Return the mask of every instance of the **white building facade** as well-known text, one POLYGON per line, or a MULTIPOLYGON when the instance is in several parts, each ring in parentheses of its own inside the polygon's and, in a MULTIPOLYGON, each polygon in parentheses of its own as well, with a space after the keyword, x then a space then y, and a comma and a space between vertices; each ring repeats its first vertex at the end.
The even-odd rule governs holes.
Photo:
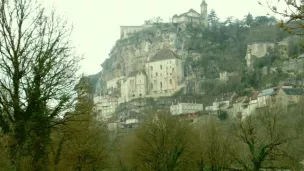
POLYGON ((168 49, 162 49, 154 56, 147 62, 145 68, 148 80, 148 84, 147 85, 149 94, 173 93, 178 87, 180 85, 184 82, 184 67, 182 63, 182 60, 172 51, 168 49))
POLYGON ((179 56, 169 49, 163 49, 158 51, 154 56, 149 59, 145 65, 145 70, 141 71, 134 71, 130 73, 126 78, 121 80, 121 96, 119 99, 119 104, 122 103, 127 102, 135 98, 148 97, 171 96, 176 92, 181 89, 184 84, 184 67, 182 61, 179 56))
POLYGON ((114 113, 118 105, 118 99, 116 97, 112 97, 108 95, 104 96, 98 96, 94 97, 95 110, 97 113, 97 119, 100 120, 106 120, 110 118, 114 113))
POLYGON ((171 105, 170 107, 170 111, 172 115, 179 115, 183 114, 194 113, 199 111, 203 111, 204 109, 203 104, 191 103, 178 103, 174 105, 171 105))

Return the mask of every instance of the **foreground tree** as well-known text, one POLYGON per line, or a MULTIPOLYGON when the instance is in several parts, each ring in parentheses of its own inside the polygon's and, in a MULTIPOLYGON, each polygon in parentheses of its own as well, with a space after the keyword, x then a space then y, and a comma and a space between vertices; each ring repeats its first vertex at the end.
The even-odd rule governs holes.
POLYGON ((262 169, 268 168, 273 169, 290 169, 288 165, 284 165, 283 161, 287 159, 291 159, 293 157, 287 152, 289 151, 285 148, 287 144, 291 142, 295 139, 296 135, 293 135, 286 123, 284 123, 285 116, 283 112, 277 108, 273 108, 269 109, 266 109, 257 113, 256 115, 248 116, 244 121, 239 123, 239 127, 238 132, 236 136, 239 141, 239 153, 236 155, 234 155, 235 160, 246 170, 258 171, 262 169))
POLYGON ((155 114, 149 115, 141 125, 135 134, 135 138, 132 145, 134 147, 131 152, 132 153, 134 165, 136 165, 132 167, 141 170, 167 171, 182 170, 188 170, 190 165, 189 164, 191 161, 191 137, 192 132, 188 124, 188 123, 181 121, 167 113, 161 112, 155 114))
POLYGON ((50 168, 55 171, 66 170, 75 170, 79 171, 100 170, 104 169, 108 167, 108 137, 106 124, 96 120, 93 114, 93 106, 94 108, 93 99, 91 93, 94 89, 88 77, 82 77, 77 87, 78 95, 75 111, 65 116, 70 116, 65 120, 65 124, 61 124, 52 128, 52 140, 50 146, 50 168))
POLYGON ((71 107, 72 91, 74 84, 79 58, 74 56, 72 48, 69 41, 70 29, 65 21, 60 18, 56 17, 55 13, 46 11, 40 4, 33 0, 15 0, 11 1, 1 0, 0 5, 0 107, 2 110, 0 114, 0 126, 5 134, 9 136, 11 140, 9 145, 11 162, 17 171, 21 169, 20 163, 22 156, 29 156, 31 162, 32 170, 47 170, 48 154, 47 149, 50 139, 50 131, 55 119, 65 110, 71 107))
POLYGON ((205 170, 220 171, 229 169, 233 161, 230 155, 233 148, 233 143, 231 142, 231 138, 228 133, 228 129, 226 125, 215 118, 206 119, 208 118, 204 118, 205 122, 198 122, 196 126, 198 135, 196 140, 197 140, 194 146, 196 149, 196 161, 198 165, 198 170, 202 171, 205 170))

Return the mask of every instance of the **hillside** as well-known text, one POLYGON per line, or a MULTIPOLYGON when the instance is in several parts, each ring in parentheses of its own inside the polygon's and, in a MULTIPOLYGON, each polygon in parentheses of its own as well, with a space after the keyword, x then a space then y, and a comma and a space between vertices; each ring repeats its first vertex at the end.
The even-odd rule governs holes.
MULTIPOLYGON (((301 67, 304 63, 304 59, 293 59, 289 57, 298 56, 304 52, 299 43, 303 39, 295 37, 288 37, 288 34, 280 29, 275 18, 271 17, 261 16, 253 17, 250 13, 242 20, 235 20, 228 17, 226 21, 220 22, 214 13, 209 14, 209 26, 190 22, 183 24, 155 22, 144 25, 127 36, 123 37, 116 42, 109 55, 110 57, 102 63, 102 71, 94 76, 90 76, 95 79, 92 82, 95 89, 94 96, 103 95, 110 95, 117 98, 122 97, 120 78, 127 78, 132 72, 136 71, 145 70, 145 64, 158 52, 163 49, 169 49, 182 59, 184 70, 184 87, 172 96, 164 97, 167 104, 170 104, 178 99, 181 101, 194 101, 208 105, 212 103, 216 98, 228 93, 235 93, 239 96, 246 95, 251 95, 255 90, 259 90, 270 87, 276 86, 281 82, 297 83, 301 85, 303 81, 301 77, 303 72, 301 67), (109 89, 109 85, 114 81, 115 89, 109 89)), ((119 107, 117 111, 124 109, 128 111, 133 109, 132 105, 125 104, 119 107)), ((162 107, 157 102, 162 98, 156 98, 155 107, 162 107)))

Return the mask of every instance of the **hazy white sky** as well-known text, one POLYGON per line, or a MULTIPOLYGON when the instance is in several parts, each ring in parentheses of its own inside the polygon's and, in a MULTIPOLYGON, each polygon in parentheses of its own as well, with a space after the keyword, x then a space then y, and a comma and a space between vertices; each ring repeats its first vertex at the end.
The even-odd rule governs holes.
MULTIPOLYGON (((82 65, 82 71, 88 74, 95 74, 101 70, 100 64, 107 58, 109 53, 115 42, 120 36, 120 25, 142 25, 144 21, 158 16, 162 17, 166 21, 175 14, 178 14, 186 12, 191 8, 200 12, 200 4, 202 0, 45 0, 46 5, 54 5, 57 10, 60 14, 64 14, 67 19, 73 24, 74 30, 72 39, 77 48, 78 53, 84 55, 84 59, 82 65)), ((219 18, 223 20, 229 16, 233 16, 240 19, 250 11, 254 16, 261 15, 266 15, 267 9, 260 6, 256 0, 206 0, 208 7, 208 14, 212 8, 215 10, 219 18)))

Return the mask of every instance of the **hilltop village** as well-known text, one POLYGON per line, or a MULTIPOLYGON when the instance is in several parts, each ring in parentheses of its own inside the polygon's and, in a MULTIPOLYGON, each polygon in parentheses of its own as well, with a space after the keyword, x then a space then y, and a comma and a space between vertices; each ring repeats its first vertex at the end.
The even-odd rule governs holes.
MULTIPOLYGON (((57 15, 53 8, 43 2, 32 0, 2 0, 0 22, 1 27, 0 84, 0 171, 182 171, 304 171, 304 46, 303 4, 293 1, 279 1, 289 9, 296 9, 292 13, 286 14, 274 5, 267 1, 245 3, 226 1, 230 5, 258 12, 265 6, 270 12, 277 13, 287 21, 268 15, 257 16, 249 12, 238 18, 231 16, 231 8, 227 7, 228 16, 219 18, 210 1, 200 0, 193 1, 196 5, 185 8, 165 21, 157 13, 159 8, 152 9, 150 3, 164 5, 163 1, 138 3, 122 0, 119 5, 128 10, 116 11, 120 16, 131 10, 140 11, 139 15, 146 15, 143 9, 152 10, 156 16, 137 25, 117 27, 117 39, 107 57, 96 56, 96 64, 100 63, 100 72, 90 75, 80 74, 83 56, 78 54, 80 46, 75 47, 76 40, 73 33, 73 28, 62 14, 57 15)), ((87 22, 88 18, 103 18, 103 13, 110 14, 117 3, 107 4, 107 10, 98 8, 104 1, 72 3, 57 1, 61 5, 72 7, 70 18, 75 19, 86 36, 97 36, 96 32, 110 35, 105 28, 118 21, 107 14, 108 21, 87 22), (81 11, 83 4, 92 13, 75 13, 75 9, 81 11), (102 26, 102 30, 93 28, 91 24, 102 26), (86 34, 89 30, 93 34, 86 34)), ((107 48, 101 44, 83 39, 87 48, 107 48)), ((169 4, 165 9, 175 9, 180 4, 189 5, 189 1, 184 0, 169 4)), ((223 1, 212 1, 212 4, 224 5, 223 1)))
MULTIPOLYGON (((180 41, 181 46, 177 46, 179 40, 190 26, 194 29, 199 28, 208 30, 212 26, 212 19, 208 18, 207 11, 207 3, 203 0, 200 6, 200 13, 192 9, 180 15, 175 14, 170 23, 153 23, 146 21, 144 25, 140 26, 121 26, 120 29, 121 38, 112 50, 108 59, 102 64, 103 70, 98 76, 93 95, 96 117, 100 120, 106 121, 113 124, 132 125, 139 122, 138 115, 132 113, 140 113, 147 107, 140 108, 143 106, 149 106, 151 100, 158 104, 163 100, 162 110, 168 110, 171 114, 193 118, 199 118, 207 116, 217 117, 220 115, 231 118, 245 118, 261 108, 268 107, 278 106, 286 108, 291 105, 299 103, 304 96, 303 85, 301 81, 292 81, 280 80, 275 84, 264 86, 264 88, 250 89, 251 93, 245 95, 234 92, 225 92, 207 100, 199 100, 194 98, 194 96, 207 94, 205 91, 200 91, 202 82, 206 83, 207 77, 199 77, 199 72, 194 69, 189 63, 189 59, 194 62, 199 60, 201 54, 193 50, 191 51, 185 49, 190 45, 184 40, 180 41), (183 98, 177 94, 190 94, 194 94, 192 98, 183 98), (164 39, 151 42, 152 37, 161 37, 164 39), (171 32, 166 28, 171 28, 171 32), (135 37, 137 40, 134 44, 135 37), (161 25, 165 25, 161 29, 161 25)), ((264 41, 254 41, 247 44, 245 53, 242 55, 243 65, 248 73, 256 71, 257 60, 268 59, 269 54, 279 50, 281 58, 285 58, 289 55, 284 51, 292 38, 285 38, 278 42, 264 41)), ((286 61, 281 64, 281 68, 265 65, 259 68, 259 72, 266 77, 281 72, 294 74, 295 69, 297 73, 303 73, 302 67, 303 61, 301 57, 294 60, 286 61)), ((216 77, 211 79, 223 85, 228 85, 231 80, 237 80, 240 82, 242 75, 240 71, 224 69, 218 71, 216 77)), ((204 35, 198 34, 196 37, 204 39, 204 35)))

